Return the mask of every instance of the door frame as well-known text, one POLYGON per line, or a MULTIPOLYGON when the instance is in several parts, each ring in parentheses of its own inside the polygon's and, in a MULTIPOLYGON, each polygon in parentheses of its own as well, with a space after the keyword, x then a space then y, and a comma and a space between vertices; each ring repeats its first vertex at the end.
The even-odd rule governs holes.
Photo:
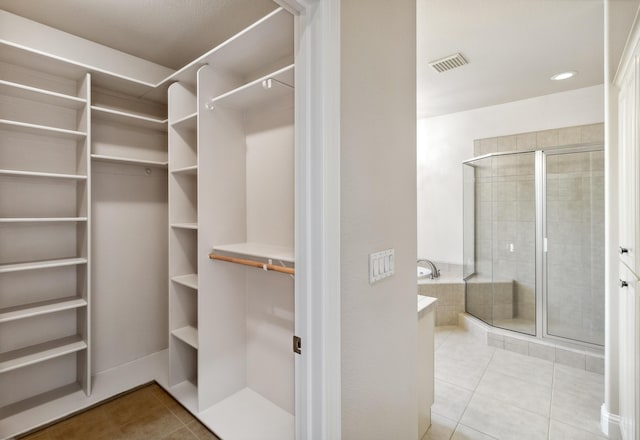
POLYGON ((340 252, 340 0, 274 0, 295 16, 295 218, 296 229, 295 234, 296 273, 295 282, 295 334, 302 339, 302 353, 295 356, 295 431, 297 440, 341 439, 340 252))
POLYGON ((536 191, 541 195, 536 200, 537 229, 541 232, 536 234, 536 246, 540 251, 536 250, 536 259, 540 258, 540 270, 536 269, 536 328, 540 338, 548 340, 574 344, 599 350, 603 350, 603 345, 600 345, 549 334, 548 329, 548 315, 547 311, 548 301, 548 255, 545 243, 547 236, 547 157, 557 155, 600 151, 604 152, 604 145, 600 143, 591 143, 574 145, 548 150, 536 150, 536 191))

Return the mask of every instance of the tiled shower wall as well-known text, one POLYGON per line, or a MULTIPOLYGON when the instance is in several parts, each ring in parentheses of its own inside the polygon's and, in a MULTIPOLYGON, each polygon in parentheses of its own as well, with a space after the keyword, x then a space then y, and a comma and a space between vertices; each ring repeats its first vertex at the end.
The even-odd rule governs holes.
MULTIPOLYGON (((476 140, 474 144, 475 156, 498 152, 523 152, 524 154, 491 158, 476 162, 475 208, 476 212, 475 242, 477 282, 513 280, 513 297, 498 301, 495 296, 483 295, 484 289, 469 283, 471 298, 467 298, 467 306, 475 307, 485 320, 502 327, 535 334, 535 216, 534 151, 542 149, 547 150, 577 144, 604 142, 604 124, 593 124, 476 140)), ((603 256, 603 244, 589 223, 593 221, 591 210, 603 210, 603 191, 599 191, 599 174, 594 175, 593 180, 585 174, 600 166, 598 153, 588 153, 586 158, 556 156, 549 159, 550 198, 549 214, 557 217, 549 217, 550 234, 559 228, 565 231, 589 230, 594 239, 588 242, 589 250, 577 248, 585 242, 563 236, 555 251, 554 265, 550 272, 551 282, 556 282, 558 294, 553 300, 558 304, 548 318, 566 322, 571 329, 585 329, 592 339, 597 339, 600 327, 602 308, 598 306, 602 293, 598 275, 592 276, 590 282, 571 283, 568 276, 563 278, 559 274, 572 272, 567 267, 577 268, 574 262, 598 271, 598 257, 590 258, 588 264, 581 255, 603 256), (553 191, 558 191, 560 185, 563 189, 563 196, 559 199, 553 191), (562 223, 553 222, 561 216, 562 223)))

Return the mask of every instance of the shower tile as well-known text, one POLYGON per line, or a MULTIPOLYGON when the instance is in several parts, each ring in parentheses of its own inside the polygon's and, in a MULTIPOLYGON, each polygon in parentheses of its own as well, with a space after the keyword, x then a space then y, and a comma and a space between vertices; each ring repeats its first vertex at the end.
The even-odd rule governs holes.
POLYGON ((540 343, 534 342, 529 342, 529 356, 531 356, 553 362, 555 361, 555 347, 546 345, 540 343))
POLYGON ((524 151, 533 150, 536 148, 537 138, 536 133, 535 132, 531 133, 518 134, 516 137, 518 139, 516 140, 517 146, 517 151, 524 151))
POLYGON ((497 185, 496 184, 497 190, 497 201, 512 201, 517 200, 517 181, 511 181, 509 182, 503 182, 497 185))
POLYGON ((558 179, 558 200, 581 200, 583 196, 582 177, 564 177, 558 179))
POLYGON ((436 379, 434 382, 434 402, 432 406, 432 413, 440 415, 452 420, 459 421, 473 393, 469 390, 436 379))
POLYGON ((580 127, 570 127, 566 128, 562 128, 558 130, 558 145, 564 146, 573 144, 577 144, 581 142, 581 131, 580 127))
POLYGON ((594 172, 603 172, 604 168, 604 152, 602 151, 598 151, 596 152, 592 152, 590 153, 591 161, 591 170, 594 172))
POLYGON ((559 142, 559 130, 555 129, 551 130, 540 131, 536 133, 537 139, 537 148, 540 149, 557 146, 559 142))
POLYGON ((586 366, 585 353, 557 347, 556 350, 556 362, 560 364, 566 365, 571 367, 584 370, 586 366))
POLYGON ((586 125, 581 127, 581 142, 587 143, 588 142, 604 142, 604 126, 603 122, 598 124, 586 125))
POLYGON ((517 221, 517 203, 514 201, 506 201, 497 203, 497 221, 517 221))
POLYGON ((600 374, 604 374, 604 358, 599 356, 587 354, 586 357, 586 371, 592 372, 600 374))
POLYGON ((477 183, 476 186, 476 193, 479 201, 488 201, 488 202, 492 201, 492 191, 493 185, 490 183, 486 183, 482 182, 484 183, 477 183))
POLYGON ((508 375, 491 371, 487 371, 481 380, 476 390, 476 393, 495 399, 521 409, 527 410, 546 417, 549 413, 551 401, 551 386, 542 385, 530 383, 508 375))
POLYGON ((549 440, 605 440, 607 437, 590 433, 581 429, 576 428, 556 420, 551 420, 550 425, 549 440))
POLYGON ((509 155, 505 156, 501 156, 493 158, 492 165, 493 172, 493 176, 502 177, 511 177, 517 175, 517 171, 518 157, 515 155, 509 155))
POLYGON ((456 325, 458 318, 458 314, 464 311, 464 308, 456 306, 439 306, 436 310, 436 318, 435 326, 443 326, 456 325))
POLYGON ((535 221, 536 216, 535 207, 535 200, 518 200, 517 205, 517 222, 531 222, 535 221))
POLYGON ((520 176, 530 176, 532 179, 535 172, 535 156, 532 152, 531 154, 521 154, 517 156, 517 174, 520 176))
POLYGON ((474 140, 474 157, 476 157, 482 155, 480 147, 480 140, 474 140))
POLYGON ((503 440, 546 440, 548 432, 548 418, 510 405, 495 399, 475 393, 461 420, 462 424, 476 430, 503 440))
POLYGON ((524 355, 528 355, 528 342, 524 340, 508 336, 505 336, 505 349, 509 351, 518 353, 524 355))
POLYGON ((489 346, 504 349, 504 336, 499 334, 493 333, 488 333, 487 336, 487 343, 489 346))
POLYGON ((497 152, 503 152, 516 151, 517 147, 517 136, 513 135, 507 136, 498 137, 498 145, 497 152))
POLYGON ((535 185, 533 180, 525 179, 527 180, 521 180, 517 182, 517 200, 535 200, 535 185))
POLYGON ((481 154, 482 155, 491 153, 495 153, 497 150, 498 145, 498 141, 496 137, 492 138, 481 139, 479 143, 481 154))

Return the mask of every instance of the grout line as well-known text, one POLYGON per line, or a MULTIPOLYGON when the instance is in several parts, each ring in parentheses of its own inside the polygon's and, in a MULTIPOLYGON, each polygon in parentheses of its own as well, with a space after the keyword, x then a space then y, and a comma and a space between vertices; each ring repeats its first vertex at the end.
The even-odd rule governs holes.
POLYGON ((548 428, 547 439, 550 439, 551 433, 550 429, 551 421, 551 416, 555 391, 554 389, 555 387, 555 378, 556 368, 556 364, 554 361, 553 366, 553 371, 551 385, 551 394, 549 410, 548 423, 548 428))

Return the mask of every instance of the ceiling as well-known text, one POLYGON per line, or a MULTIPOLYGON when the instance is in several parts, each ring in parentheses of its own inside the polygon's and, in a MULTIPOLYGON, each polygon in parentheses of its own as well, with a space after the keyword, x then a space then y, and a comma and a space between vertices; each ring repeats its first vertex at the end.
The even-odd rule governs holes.
MULTIPOLYGON (((418 0, 417 43, 417 61, 418 117, 427 117, 451 113, 596 85, 604 82, 604 61, 603 0, 418 0), (460 51, 470 64, 442 73, 434 71, 427 63, 460 51), (564 81, 550 81, 551 75, 568 70, 577 70, 578 76, 564 81)), ((617 22, 612 31, 612 40, 618 59, 638 5, 638 0, 612 0, 612 8, 617 22)))
MULTIPOLYGON (((435 116, 595 85, 603 83, 603 0, 417 0, 417 96, 419 117, 435 116), (470 61, 468 65, 439 74, 428 66, 428 62, 457 52, 461 53, 470 61), (573 69, 579 72, 575 78, 560 82, 548 80, 553 73, 573 69)), ((174 69, 178 69, 277 7, 273 0, 0 0, 0 8, 33 20, 174 69)), ((640 0, 610 0, 612 17, 615 21, 612 31, 613 56, 619 58, 640 0)))
POLYGON ((80 37, 85 38, 173 69, 180 68, 278 7, 272 0, 27 0, 0 0, 0 8, 10 12, 80 37))

